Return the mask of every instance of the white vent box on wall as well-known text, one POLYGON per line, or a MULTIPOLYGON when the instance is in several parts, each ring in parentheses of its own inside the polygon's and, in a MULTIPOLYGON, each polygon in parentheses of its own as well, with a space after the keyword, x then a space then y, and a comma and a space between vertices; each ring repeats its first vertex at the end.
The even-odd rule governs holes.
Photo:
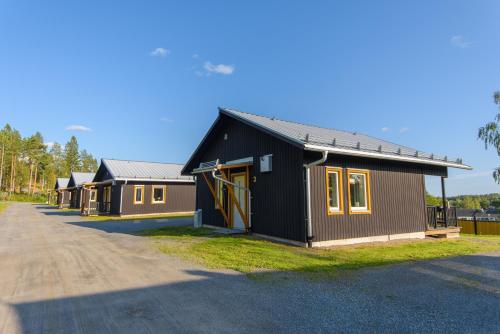
POLYGON ((272 170, 272 154, 268 154, 270 155, 265 155, 260 157, 260 172, 262 173, 271 172, 272 170))

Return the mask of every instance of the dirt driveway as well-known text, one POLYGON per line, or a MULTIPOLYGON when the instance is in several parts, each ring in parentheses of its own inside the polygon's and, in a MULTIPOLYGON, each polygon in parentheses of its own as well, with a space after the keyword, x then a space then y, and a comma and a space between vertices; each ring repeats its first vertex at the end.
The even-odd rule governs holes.
MULTIPOLYGON (((296 278, 290 275, 276 275, 276 279, 268 280, 251 279, 238 273, 208 270, 165 255, 155 250, 147 239, 127 234, 127 228, 120 231, 103 223, 86 223, 74 214, 28 204, 13 204, 0 217, 0 333, 268 333, 390 332, 394 333, 435 332, 500 333, 500 254, 481 255, 375 268, 342 274, 334 282, 313 282, 296 278)), ((187 223, 180 220, 169 223, 187 223)))

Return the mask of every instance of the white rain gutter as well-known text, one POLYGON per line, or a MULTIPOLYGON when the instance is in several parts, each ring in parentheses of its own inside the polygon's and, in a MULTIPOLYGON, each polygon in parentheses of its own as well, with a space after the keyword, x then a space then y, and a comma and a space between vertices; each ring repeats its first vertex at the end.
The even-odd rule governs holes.
POLYGON ((194 183, 194 179, 163 179, 159 178, 155 179, 151 178, 123 178, 119 177, 112 180, 119 181, 129 181, 148 182, 175 182, 184 183, 188 182, 190 183, 194 183))
POLYGON ((113 182, 120 181, 129 182, 127 181, 148 182, 171 182, 176 183, 174 182, 184 183, 188 182, 189 183, 194 183, 194 179, 158 179, 138 178, 117 178, 113 179, 109 179, 102 181, 97 182, 93 182, 83 183, 86 185, 99 185, 112 184, 113 182))
POLYGON ((119 209, 120 215, 122 214, 122 210, 123 194, 123 186, 127 184, 128 182, 128 180, 124 180, 126 181, 120 185, 120 205, 119 209))
POLYGON ((433 159, 424 159, 415 157, 403 156, 388 154, 347 149, 341 148, 327 147, 319 145, 305 144, 304 147, 306 150, 313 151, 322 152, 326 150, 330 153, 335 154, 342 154, 352 156, 357 156, 383 159, 388 160, 400 161, 404 161, 423 164, 443 166, 464 169, 468 170, 472 170, 472 167, 467 165, 452 162, 432 160, 433 159))
POLYGON ((311 196, 310 173, 310 168, 317 165, 324 163, 327 159, 329 151, 323 149, 323 155, 321 159, 312 162, 308 164, 303 164, 306 172, 306 200, 307 206, 306 204, 307 216, 307 239, 308 247, 312 247, 312 240, 313 236, 312 225, 312 219, 311 214, 312 210, 311 205, 311 196))
POLYGON ((215 169, 212 169, 212 174, 213 178, 218 180, 222 182, 233 186, 242 189, 248 193, 248 228, 250 229, 252 225, 251 222, 252 215, 251 210, 251 193, 250 189, 231 182, 227 180, 221 178, 214 174, 217 170, 217 168, 213 168, 215 169))

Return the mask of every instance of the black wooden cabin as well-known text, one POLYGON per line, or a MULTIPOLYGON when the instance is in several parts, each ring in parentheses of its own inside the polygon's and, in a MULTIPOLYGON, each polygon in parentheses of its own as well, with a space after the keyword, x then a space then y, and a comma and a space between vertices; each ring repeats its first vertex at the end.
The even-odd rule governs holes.
POLYGON ((195 187, 194 178, 190 176, 182 176, 180 172, 184 165, 177 164, 109 159, 102 159, 99 167, 92 182, 84 184, 81 212, 85 215, 105 214, 122 216, 167 214, 171 213, 180 214, 193 214, 195 206, 195 187))
POLYGON ((70 194, 69 207, 77 209, 81 207, 83 198, 83 186, 84 184, 92 181, 96 173, 76 172, 72 172, 68 182, 67 189, 70 194))
POLYGON ((56 205, 60 208, 69 207, 71 195, 70 191, 67 188, 69 180, 69 178, 57 178, 56 181, 56 185, 55 183, 54 189, 57 195, 56 198, 56 205))
MULTIPOLYGON (((196 175, 196 209, 201 210, 202 224, 247 230, 260 235, 300 245, 323 246, 405 238, 423 238, 432 227, 428 221, 426 204, 424 175, 441 176, 444 196, 444 181, 448 174, 447 167, 471 169, 460 161, 425 153, 361 134, 305 125, 246 113, 230 109, 219 108, 219 115, 186 164, 182 172, 186 175, 196 175)), ((451 222, 444 213, 446 226, 451 222)))

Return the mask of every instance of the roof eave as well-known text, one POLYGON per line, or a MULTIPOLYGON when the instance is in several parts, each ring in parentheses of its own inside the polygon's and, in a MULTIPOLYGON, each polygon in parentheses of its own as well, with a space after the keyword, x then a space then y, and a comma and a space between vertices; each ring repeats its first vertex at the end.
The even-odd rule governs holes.
POLYGON ((145 178, 131 178, 117 177, 119 178, 115 178, 112 180, 119 181, 130 181, 149 182, 168 182, 187 183, 195 183, 195 181, 190 179, 173 179, 145 178))
POLYGON ((423 159, 415 157, 402 156, 396 155, 373 152, 364 151, 330 147, 318 145, 305 144, 303 149, 310 151, 327 151, 333 154, 340 154, 352 156, 358 156, 363 157, 376 158, 385 160, 402 161, 422 164, 433 165, 456 168, 470 170, 472 170, 472 167, 464 164, 455 163, 450 161, 440 161, 428 159, 423 159))
POLYGON ((304 148, 304 142, 300 140, 287 136, 272 129, 252 121, 239 116, 227 109, 219 107, 219 112, 234 119, 241 121, 243 123, 258 129, 267 133, 277 138, 287 142, 295 146, 300 148, 304 148))
POLYGON ((181 175, 187 175, 191 173, 187 170, 187 168, 198 153, 200 151, 201 147, 218 122, 219 122, 220 118, 220 114, 219 114, 206 133, 196 148, 193 152, 188 160, 184 165, 181 171, 181 175))

